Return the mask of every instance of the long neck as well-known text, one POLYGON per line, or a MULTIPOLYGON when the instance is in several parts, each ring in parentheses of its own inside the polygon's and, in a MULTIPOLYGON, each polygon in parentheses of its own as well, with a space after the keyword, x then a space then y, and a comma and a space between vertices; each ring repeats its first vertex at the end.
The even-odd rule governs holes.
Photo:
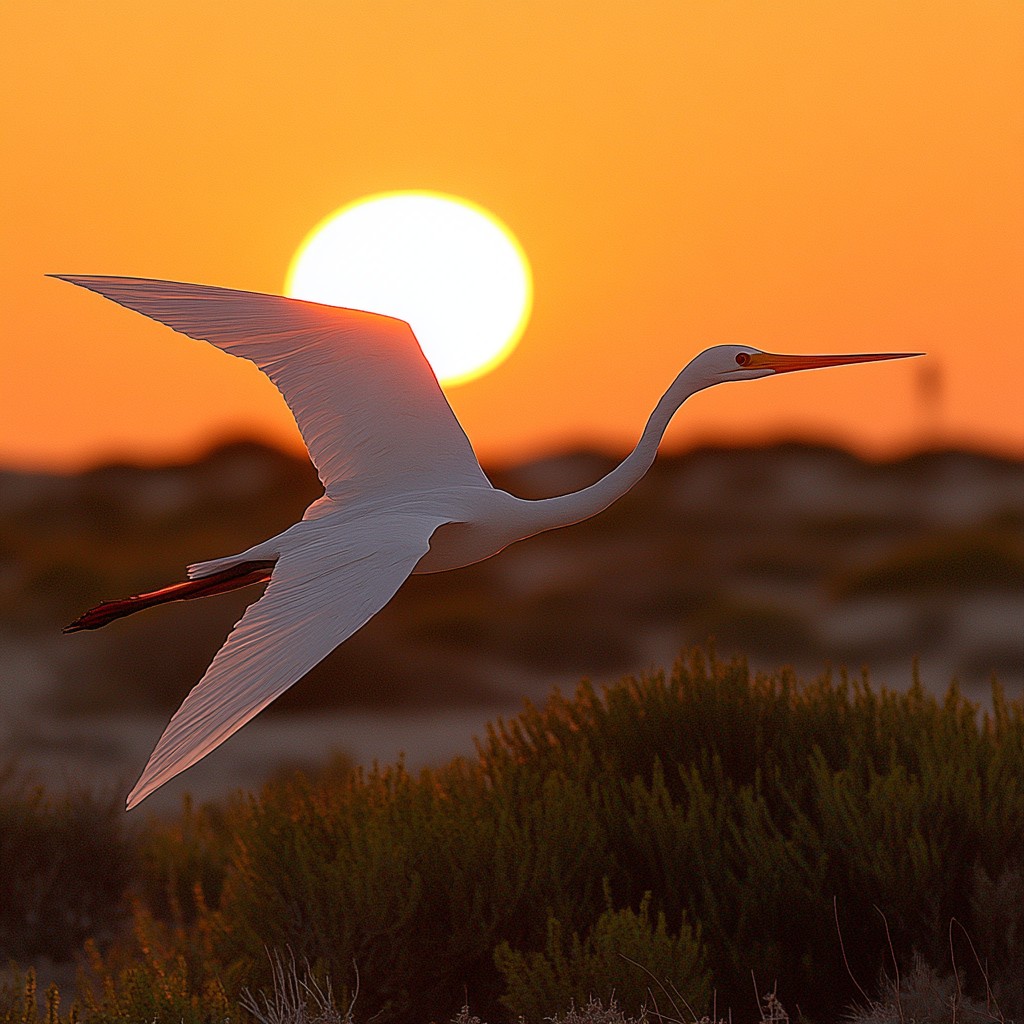
POLYGON ((672 418, 683 402, 702 387, 689 382, 685 368, 662 397, 652 413, 635 448, 615 469, 593 484, 577 492, 532 502, 539 519, 543 524, 540 529, 545 530, 580 522, 601 512, 629 491, 646 473, 653 463, 663 436, 672 418))

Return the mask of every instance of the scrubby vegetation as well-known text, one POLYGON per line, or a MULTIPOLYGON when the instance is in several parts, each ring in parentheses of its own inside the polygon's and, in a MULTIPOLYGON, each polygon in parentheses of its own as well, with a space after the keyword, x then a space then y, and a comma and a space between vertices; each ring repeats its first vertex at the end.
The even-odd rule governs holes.
POLYGON ((30 782, 18 770, 15 763, 0 766, 0 962, 13 956, 26 961, 42 955, 58 962, 72 957, 89 937, 108 943, 118 934, 127 915, 123 894, 135 870, 135 849, 127 834, 120 798, 103 799, 84 791, 72 791, 58 799, 30 782))
MULTIPOLYGON (((689 1013, 759 1021, 765 1011, 750 980, 810 1021, 833 1021, 857 1003, 882 1020, 906 983, 958 995, 963 1012, 979 1006, 998 1020, 1024 1016, 1019 967, 1024 957, 1024 706, 994 686, 992 710, 983 717, 954 687, 939 701, 915 681, 905 693, 877 692, 861 678, 799 683, 787 672, 753 678, 742 662, 720 663, 695 653, 670 674, 626 680, 599 693, 587 685, 491 727, 476 757, 414 776, 400 764, 364 772, 339 759, 317 775, 294 773, 226 806, 190 807, 174 822, 150 822, 132 834, 131 870, 102 899, 131 919, 117 936, 96 937, 77 1013, 88 1020, 202 1022, 241 1018, 240 994, 275 990, 275 960, 267 951, 288 951, 324 992, 329 981, 346 1008, 358 984, 356 1019, 403 1022, 451 1020, 464 1004, 489 1022, 582 1014, 593 996, 594 1020, 642 1019, 649 988, 666 1009, 665 992, 689 1013)), ((81 830, 59 833, 20 823, 4 837, 4 877, 52 858, 51 870, 78 885, 65 859, 81 830)), ((44 949, 2 903, 3 954, 22 962, 65 955, 66 945, 44 949)), ((25 994, 12 983, 0 1001, 0 1020, 18 1020, 25 994)), ((5 812, 14 823, 46 818, 46 801, 5 812)), ((120 834, 94 802, 98 833, 120 834)), ((57 921, 60 908, 39 903, 57 921)))

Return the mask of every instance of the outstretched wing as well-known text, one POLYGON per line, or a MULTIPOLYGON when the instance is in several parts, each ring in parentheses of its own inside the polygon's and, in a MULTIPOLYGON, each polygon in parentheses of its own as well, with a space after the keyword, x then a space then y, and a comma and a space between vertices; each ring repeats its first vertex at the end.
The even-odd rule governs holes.
POLYGON ((217 287, 130 277, 50 275, 94 292, 169 326, 179 332, 255 363, 278 387, 291 410, 328 495, 340 494, 345 481, 371 476, 379 487, 402 477, 439 477, 446 482, 487 486, 487 482, 467 438, 445 398, 410 326, 404 321, 380 315, 284 297, 217 287))
POLYGON ((247 609, 202 677, 170 721, 126 803, 129 810, 155 790, 210 753, 354 633, 392 598, 429 546, 430 535, 446 518, 421 514, 387 513, 314 534, 298 549, 280 556, 264 595, 247 609))

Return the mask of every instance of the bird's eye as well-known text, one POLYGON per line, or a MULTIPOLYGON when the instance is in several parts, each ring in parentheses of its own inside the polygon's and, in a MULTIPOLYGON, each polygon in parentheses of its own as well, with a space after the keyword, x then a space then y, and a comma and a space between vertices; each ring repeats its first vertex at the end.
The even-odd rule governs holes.
POLYGON ((737 364, 741 366, 745 366, 749 363, 750 359, 750 355, 747 353, 738 353, 735 358, 737 364))

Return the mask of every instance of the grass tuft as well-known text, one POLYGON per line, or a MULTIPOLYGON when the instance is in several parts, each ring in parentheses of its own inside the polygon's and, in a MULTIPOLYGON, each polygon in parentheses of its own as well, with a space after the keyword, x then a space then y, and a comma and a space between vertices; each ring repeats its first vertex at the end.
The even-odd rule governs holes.
POLYGON ((347 1010, 343 1012, 336 1005, 330 978, 325 976, 322 983, 318 981, 307 960, 304 973, 300 977, 293 954, 286 963, 277 950, 268 953, 272 974, 272 990, 270 994, 262 992, 254 996, 247 987, 241 993, 239 1003, 259 1024, 353 1024, 352 1012, 356 999, 354 994, 347 1010))

